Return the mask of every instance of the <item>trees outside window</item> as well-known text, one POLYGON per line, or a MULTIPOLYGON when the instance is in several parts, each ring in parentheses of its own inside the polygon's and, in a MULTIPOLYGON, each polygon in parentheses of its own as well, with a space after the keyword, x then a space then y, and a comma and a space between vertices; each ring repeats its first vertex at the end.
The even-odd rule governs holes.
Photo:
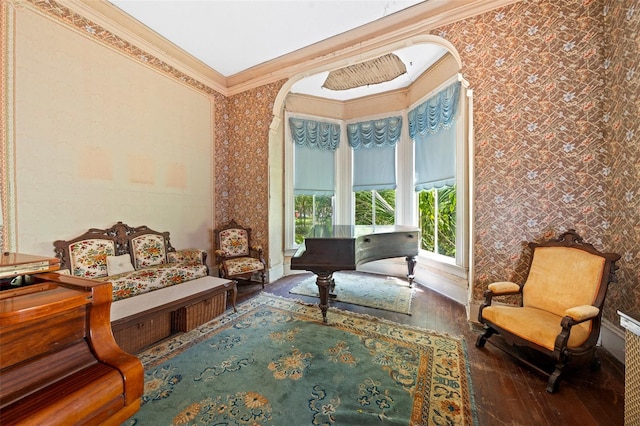
POLYGON ((333 197, 329 196, 303 195, 298 195, 294 197, 295 213, 295 240, 296 244, 301 244, 307 234, 313 225, 333 225, 333 197))
POLYGON ((430 252, 454 258, 456 257, 456 213, 457 201, 456 186, 421 191, 417 194, 418 198, 418 213, 419 225, 422 231, 421 248, 430 252))
POLYGON ((355 225, 395 225, 395 210, 396 190, 368 190, 366 191, 358 191, 354 193, 355 197, 355 225))

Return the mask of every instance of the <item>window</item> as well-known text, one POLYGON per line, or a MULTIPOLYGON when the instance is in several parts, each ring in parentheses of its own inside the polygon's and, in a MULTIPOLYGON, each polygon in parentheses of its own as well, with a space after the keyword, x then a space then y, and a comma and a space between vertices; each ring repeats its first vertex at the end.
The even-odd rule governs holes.
POLYGON ((335 192, 335 151, 339 145, 340 135, 340 128, 337 124, 291 117, 289 121, 291 136, 294 146, 294 215, 293 220, 295 232, 295 241, 298 245, 304 238, 311 226, 318 224, 333 224, 333 199, 335 192))
POLYGON ((355 225, 395 225, 395 208, 396 190, 369 190, 367 191, 358 191, 354 193, 355 199, 355 225))
POLYGON ((461 83, 456 81, 415 108, 409 111, 408 116, 410 136, 414 143, 415 179, 415 189, 418 199, 418 222, 422 232, 422 249, 452 258, 456 258, 457 224, 457 192, 455 188, 456 178, 456 143, 458 139, 456 122, 458 101, 461 83))
POLYGON ((421 249, 438 254, 453 258, 456 258, 456 209, 457 199, 455 186, 447 188, 425 190, 418 192, 418 222, 422 232, 421 249))
MULTIPOLYGON (((289 218, 285 236, 287 249, 292 250, 301 242, 307 229, 313 224, 400 225, 419 225, 422 230, 422 262, 460 276, 466 273, 469 243, 468 164, 468 144, 470 102, 460 94, 462 80, 457 78, 449 81, 405 110, 395 112, 398 135, 393 146, 385 145, 379 142, 388 138, 370 139, 377 143, 368 142, 362 135, 374 135, 376 123, 389 117, 377 115, 368 121, 352 122, 333 120, 342 135, 336 139, 347 139, 349 143, 337 144, 328 162, 332 164, 333 190, 325 193, 316 191, 302 192, 296 176, 302 169, 309 171, 318 167, 319 153, 312 153, 309 164, 301 162, 298 156, 303 149, 309 149, 287 140, 285 156, 285 187, 289 181, 288 196, 285 200, 285 209, 289 218), (355 139, 352 124, 370 123, 369 131, 361 131, 355 139), (438 121, 434 122, 434 113, 429 111, 429 102, 439 103, 438 121), (432 128, 419 133, 425 124, 432 128), (458 109, 458 96, 462 103, 458 109), (364 141, 370 148, 362 147, 364 141), (359 146, 354 142, 359 137, 359 146)), ((307 116, 311 121, 332 120, 324 117, 307 116)), ((287 111, 288 123, 295 114, 287 111)))
POLYGON ((396 223, 395 210, 396 164, 396 145, 400 138, 402 127, 402 116, 393 116, 380 119, 347 124, 347 133, 349 145, 353 150, 353 191, 355 199, 355 218, 353 223, 357 225, 392 225, 396 223))

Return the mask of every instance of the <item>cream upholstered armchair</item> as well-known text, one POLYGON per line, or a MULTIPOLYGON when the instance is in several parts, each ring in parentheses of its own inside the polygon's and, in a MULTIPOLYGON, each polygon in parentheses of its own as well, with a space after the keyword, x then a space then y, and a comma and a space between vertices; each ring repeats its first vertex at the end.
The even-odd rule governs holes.
MULTIPOLYGON (((522 285, 511 282, 497 282, 490 284, 485 292, 485 302, 481 305, 478 319, 484 326, 484 333, 479 336, 476 342, 476 347, 483 347, 493 334, 500 334, 508 344, 529 347, 552 358, 555 368, 553 372, 547 371, 517 355, 517 351, 506 351, 530 367, 549 376, 547 391, 551 394, 558 389, 560 377, 568 364, 590 362, 592 369, 599 369, 600 363, 595 352, 600 330, 602 311, 608 284, 615 281, 615 263, 621 256, 617 254, 600 252, 586 242, 572 229, 555 239, 542 243, 528 243, 532 253, 526 282, 522 285), (492 304, 493 297, 506 295, 520 295, 520 306, 492 304)), ((495 345, 504 350, 504 345, 495 345)))
POLYGON ((234 219, 218 228, 214 232, 215 236, 216 248, 215 252, 217 265, 220 277, 231 279, 241 279, 249 281, 255 273, 259 273, 261 280, 262 288, 264 288, 265 278, 266 263, 263 257, 263 250, 261 246, 251 244, 251 228, 245 228, 236 223, 234 219))

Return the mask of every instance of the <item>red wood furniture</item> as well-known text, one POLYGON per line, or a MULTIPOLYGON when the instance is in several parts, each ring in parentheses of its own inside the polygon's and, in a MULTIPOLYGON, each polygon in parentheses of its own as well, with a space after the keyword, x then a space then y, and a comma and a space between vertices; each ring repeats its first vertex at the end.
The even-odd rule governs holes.
POLYGON ((0 291, 0 423, 4 426, 18 424, 56 425, 61 424, 120 424, 139 409, 144 386, 143 367, 137 358, 122 351, 115 342, 110 327, 111 284, 54 273, 31 274, 31 285, 0 291))

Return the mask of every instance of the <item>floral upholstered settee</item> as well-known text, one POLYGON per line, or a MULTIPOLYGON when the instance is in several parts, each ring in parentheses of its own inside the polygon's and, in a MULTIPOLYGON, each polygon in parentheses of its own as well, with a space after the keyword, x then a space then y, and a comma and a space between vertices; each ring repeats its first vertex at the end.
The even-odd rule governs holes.
POLYGON ((61 259, 61 270, 67 270, 71 275, 111 282, 113 289, 113 301, 119 300, 207 276, 209 271, 206 262, 206 251, 198 249, 176 250, 171 246, 168 232, 156 232, 145 226, 133 227, 120 222, 107 229, 91 229, 77 238, 67 241, 57 240, 54 244, 56 256, 61 259))

